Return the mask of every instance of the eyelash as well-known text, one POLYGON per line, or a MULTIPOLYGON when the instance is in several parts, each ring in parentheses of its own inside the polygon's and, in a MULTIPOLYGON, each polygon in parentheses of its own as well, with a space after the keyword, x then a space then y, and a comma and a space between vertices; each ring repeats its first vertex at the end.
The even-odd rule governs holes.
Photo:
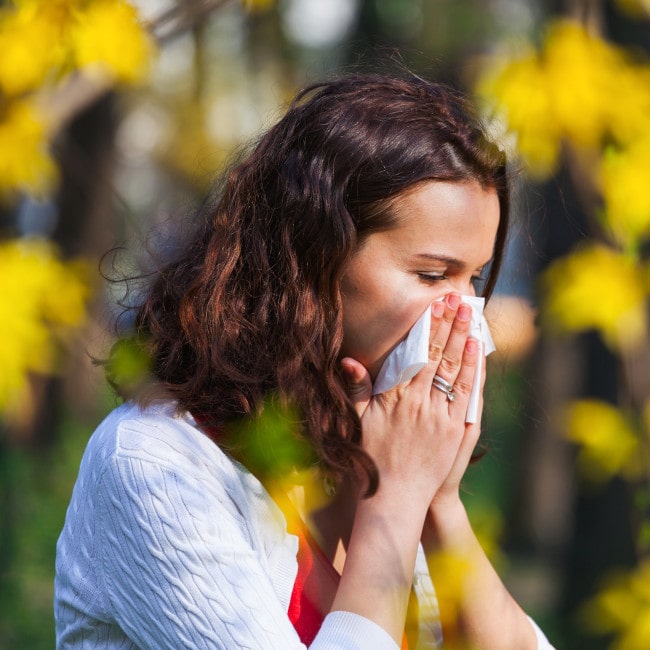
POLYGON ((427 282, 433 282, 447 280, 448 278, 446 275, 442 274, 418 273, 419 277, 423 280, 427 282))
MULTIPOLYGON (((449 278, 444 274, 432 274, 422 272, 417 274, 423 281, 433 283, 446 280, 449 278)), ((486 282, 487 278, 482 275, 478 275, 476 276, 472 276, 472 283, 474 284, 476 291, 483 284, 486 282)))

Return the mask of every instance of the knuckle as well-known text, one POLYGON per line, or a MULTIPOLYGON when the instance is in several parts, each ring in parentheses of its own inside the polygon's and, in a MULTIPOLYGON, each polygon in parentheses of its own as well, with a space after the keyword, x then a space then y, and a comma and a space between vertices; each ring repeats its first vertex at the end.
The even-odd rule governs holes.
POLYGON ((463 395, 470 395, 473 383, 469 382, 466 379, 458 378, 454 385, 454 391, 463 395))
POLYGON ((381 397, 384 402, 391 405, 394 405, 400 401, 404 396, 405 388, 405 384, 398 384, 387 391, 381 394, 381 397))
POLYGON ((352 384, 348 385, 348 395, 351 397, 355 397, 364 393, 365 392, 365 388, 363 385, 359 384, 352 384))
POLYGON ((456 357, 443 356, 440 362, 439 368, 441 369, 446 373, 452 375, 457 372, 460 367, 460 359, 454 358, 456 357))
POLYGON ((456 312, 450 312, 449 310, 445 310, 442 319, 446 324, 452 325, 454 322, 456 318, 456 312))
POLYGON ((429 358, 431 362, 438 363, 442 357, 443 349, 441 345, 431 343, 429 346, 429 358))
POLYGON ((471 325, 470 321, 462 321, 455 319, 452 327, 455 332, 461 333, 465 333, 469 331, 471 325))

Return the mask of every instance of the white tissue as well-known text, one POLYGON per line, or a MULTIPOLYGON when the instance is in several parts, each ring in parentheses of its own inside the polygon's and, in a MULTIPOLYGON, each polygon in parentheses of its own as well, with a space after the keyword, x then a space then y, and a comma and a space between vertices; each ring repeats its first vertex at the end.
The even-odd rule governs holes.
POLYGON ((406 338, 394 348, 384 362, 373 385, 373 394, 383 393, 397 385, 408 381, 414 377, 428 362, 431 316, 431 310, 430 305, 410 330, 406 338))
MULTIPOLYGON (((429 306, 411 329, 407 337, 394 348, 386 359, 379 372, 373 387, 373 394, 385 392, 397 385, 409 381, 428 363, 431 315, 431 307, 429 306)), ((477 419, 483 358, 495 350, 495 346, 486 320, 483 314, 484 298, 472 296, 462 296, 462 301, 472 307, 472 316, 470 326, 470 335, 479 341, 483 350, 479 356, 473 386, 470 396, 466 418, 466 423, 475 423, 477 419)))

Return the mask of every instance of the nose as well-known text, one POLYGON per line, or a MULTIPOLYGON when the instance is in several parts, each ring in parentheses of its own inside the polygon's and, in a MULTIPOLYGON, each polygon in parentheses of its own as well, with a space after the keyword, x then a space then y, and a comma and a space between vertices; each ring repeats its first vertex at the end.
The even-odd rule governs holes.
POLYGON ((452 286, 452 290, 463 295, 476 296, 475 279, 471 276, 467 279, 463 279, 453 283, 452 286))

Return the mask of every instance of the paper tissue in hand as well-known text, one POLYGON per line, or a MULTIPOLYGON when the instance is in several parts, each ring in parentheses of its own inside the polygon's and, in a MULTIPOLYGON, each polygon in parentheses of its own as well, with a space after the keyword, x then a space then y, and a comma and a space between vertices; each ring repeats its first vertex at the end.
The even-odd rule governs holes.
MULTIPOLYGON (((429 306, 411 329, 407 337, 394 348, 386 359, 379 372, 373 387, 373 394, 385 392, 397 385, 409 381, 428 363, 431 319, 431 307, 429 306)), ((485 298, 472 296, 462 296, 462 301, 472 307, 472 316, 469 335, 478 340, 481 345, 483 354, 479 354, 475 377, 470 397, 466 419, 466 423, 473 423, 477 421, 483 358, 496 349, 483 313, 485 298)))

